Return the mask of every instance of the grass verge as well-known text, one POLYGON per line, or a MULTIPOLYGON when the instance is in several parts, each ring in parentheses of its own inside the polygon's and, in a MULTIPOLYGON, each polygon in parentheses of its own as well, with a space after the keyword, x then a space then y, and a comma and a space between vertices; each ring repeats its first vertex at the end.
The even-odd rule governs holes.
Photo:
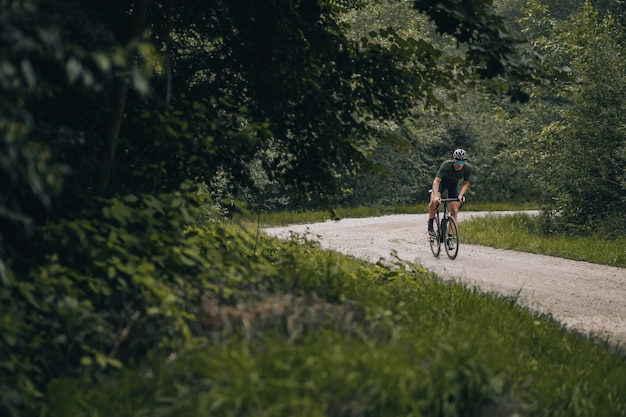
POLYGON ((516 214, 511 216, 502 216, 492 215, 465 221, 461 224, 462 235, 465 242, 501 248, 540 254, 613 266, 626 267, 626 237, 622 236, 616 239, 609 239, 598 236, 588 236, 584 237, 554 234, 548 235, 540 234, 536 218, 523 214, 516 214))
POLYGON ((239 231, 219 229, 237 262, 217 276, 229 276, 225 283, 210 290, 217 295, 205 296, 191 325, 194 335, 185 347, 175 351, 154 348, 148 356, 121 371, 103 372, 84 378, 61 378, 50 383, 46 396, 48 416, 147 415, 191 417, 202 416, 488 416, 626 416, 626 354, 603 341, 570 332, 548 316, 538 316, 519 307, 514 299, 479 293, 458 284, 446 283, 417 265, 407 266, 399 262, 394 269, 371 264, 320 249, 318 245, 300 238, 283 241, 261 237, 250 255, 251 245, 237 246, 239 231), (219 294, 230 294, 220 302, 219 294), (254 281, 248 273, 255 270, 254 281))
MULTIPOLYGON (((435 416, 626 416, 626 351, 603 340, 567 330, 548 315, 537 315, 518 306, 515 299, 481 293, 458 284, 446 283, 417 265, 396 264, 394 268, 366 263, 325 250, 301 236, 282 241, 233 225, 217 222, 191 228, 185 235, 159 235, 144 257, 145 241, 136 239, 136 255, 128 252, 128 240, 118 243, 127 249, 111 253, 123 268, 115 274, 116 290, 101 293, 102 319, 98 322, 109 325, 107 333, 95 325, 96 337, 86 348, 96 351, 95 362, 78 361, 46 380, 41 407, 27 416, 183 416, 435 416), (125 321, 111 316, 123 285, 135 285, 121 306, 133 315, 125 321), (123 335, 113 349, 98 347, 115 328, 123 335), (137 262, 141 268, 127 272, 137 262)), ((110 264, 102 262, 101 250, 109 248, 111 240, 95 241, 77 263, 91 268, 80 271, 79 282, 111 281, 110 264)), ((58 331, 48 325, 50 336, 44 342, 46 356, 36 356, 37 364, 58 364, 68 347, 52 350, 58 331)), ((53 265, 48 270, 65 279, 76 264, 53 265)), ((92 304, 75 304, 81 313, 92 304)), ((73 339, 85 327, 74 327, 73 339)), ((78 294, 89 302, 89 294, 78 294)), ((41 328, 33 334, 41 338, 41 328)))

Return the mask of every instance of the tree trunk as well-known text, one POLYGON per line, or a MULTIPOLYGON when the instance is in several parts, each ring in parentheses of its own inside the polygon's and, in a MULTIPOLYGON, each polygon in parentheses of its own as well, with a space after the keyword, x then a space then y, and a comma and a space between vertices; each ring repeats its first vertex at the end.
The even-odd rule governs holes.
POLYGON ((166 83, 165 100, 165 105, 169 105, 171 97, 172 79, 172 49, 173 45, 171 37, 172 29, 172 24, 174 5, 174 0, 170 0, 169 5, 167 19, 166 47, 165 56, 166 83))
MULTIPOLYGON (((104 140, 100 163, 101 167, 96 180, 97 193, 103 196, 109 184, 112 172, 116 147, 125 108, 128 91, 128 79, 118 81, 114 89, 111 101, 111 109, 104 126, 103 139, 104 140)), ((123 35, 120 43, 124 44, 140 36, 144 30, 148 7, 148 0, 137 0, 134 5, 129 23, 128 30, 124 37, 123 35)))

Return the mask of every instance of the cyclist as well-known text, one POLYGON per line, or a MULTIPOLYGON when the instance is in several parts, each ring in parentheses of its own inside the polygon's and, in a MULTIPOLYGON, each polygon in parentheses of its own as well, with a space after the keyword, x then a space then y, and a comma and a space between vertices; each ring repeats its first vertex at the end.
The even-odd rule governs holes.
MULTIPOLYGON (((448 198, 459 198, 461 202, 465 202, 465 194, 469 186, 469 181, 472 170, 471 166, 467 164, 468 156, 466 151, 459 148, 454 151, 452 155, 453 159, 444 161, 441 165, 432 184, 432 191, 429 204, 429 211, 428 230, 431 235, 434 235, 433 223, 435 216, 435 210, 437 206, 441 201, 443 191, 447 189, 448 198), (462 179, 462 184, 459 183, 462 179)), ((452 217, 457 220, 459 206, 459 202, 451 202, 449 205, 452 217)), ((450 249, 454 249, 451 240, 446 239, 450 249)))

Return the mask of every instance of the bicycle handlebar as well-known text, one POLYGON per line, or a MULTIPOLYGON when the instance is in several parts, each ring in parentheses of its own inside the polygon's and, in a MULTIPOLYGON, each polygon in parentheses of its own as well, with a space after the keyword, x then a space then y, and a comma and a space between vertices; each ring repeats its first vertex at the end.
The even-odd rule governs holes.
MULTIPOLYGON (((452 198, 440 199, 441 204, 442 203, 455 202, 460 202, 461 204, 460 208, 461 207, 463 206, 465 202, 460 200, 457 196, 457 198, 452 198)), ((431 193, 433 192, 432 188, 430 191, 429 189, 429 193, 431 193)))
POLYGON ((459 209, 463 207, 464 203, 465 202, 460 200, 462 199, 456 198, 447 198, 445 199, 441 199, 442 204, 443 203, 456 202, 460 202, 460 204, 459 209))

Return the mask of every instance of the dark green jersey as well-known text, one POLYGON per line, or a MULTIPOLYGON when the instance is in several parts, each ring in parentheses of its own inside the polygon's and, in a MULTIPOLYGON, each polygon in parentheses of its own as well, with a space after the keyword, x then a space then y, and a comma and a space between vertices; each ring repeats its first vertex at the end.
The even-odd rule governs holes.
POLYGON ((469 181, 472 169, 466 162, 462 169, 458 171, 454 169, 454 160, 447 160, 441 164, 436 176, 440 178, 447 183, 456 183, 462 179, 465 181, 469 181))

